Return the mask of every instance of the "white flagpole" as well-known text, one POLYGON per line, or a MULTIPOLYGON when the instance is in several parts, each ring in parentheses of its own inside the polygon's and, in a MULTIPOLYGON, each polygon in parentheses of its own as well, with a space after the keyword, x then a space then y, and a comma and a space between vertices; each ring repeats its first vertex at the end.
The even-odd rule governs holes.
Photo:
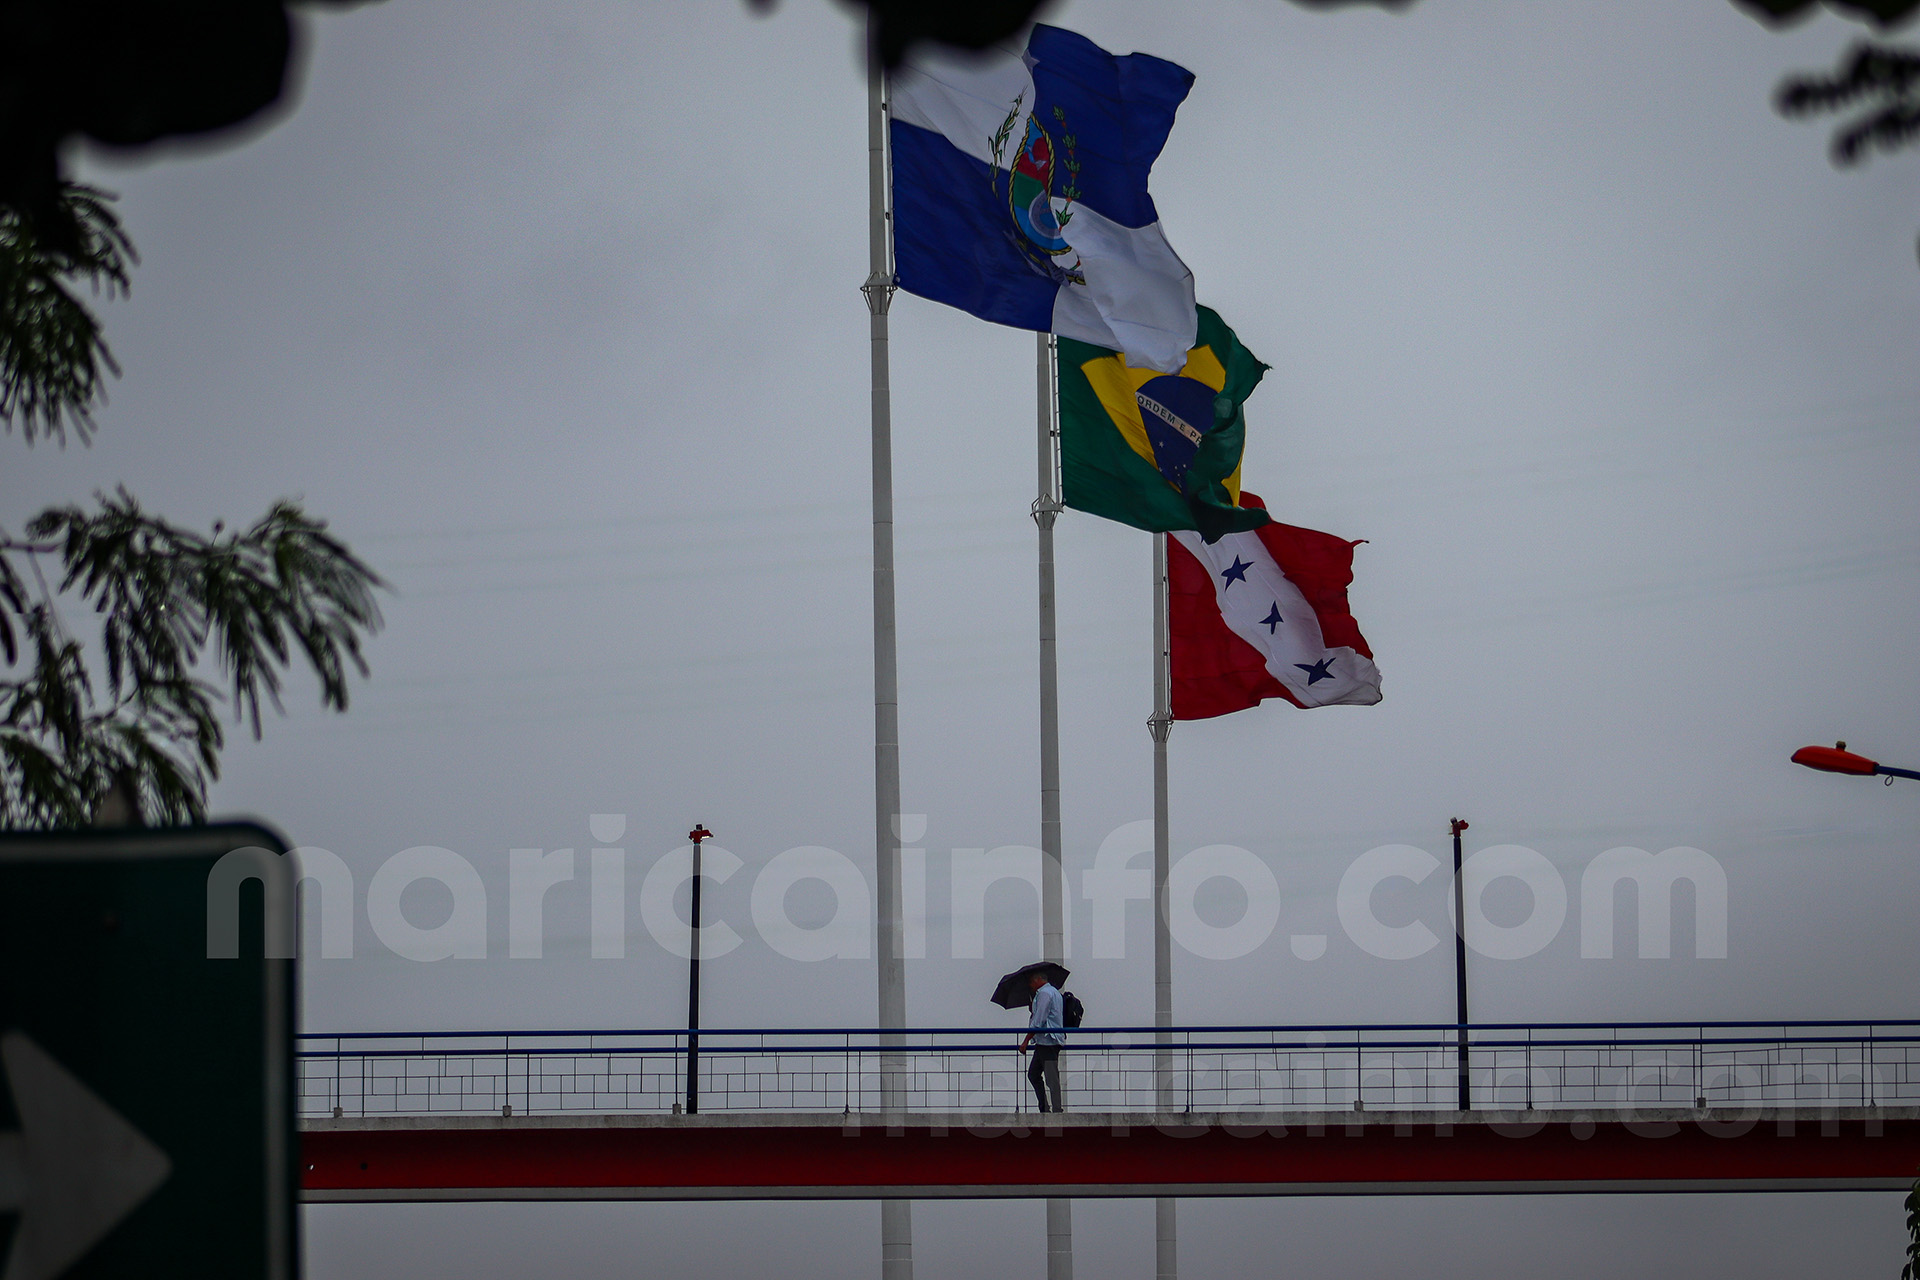
POLYGON ((1054 422, 1054 348, 1052 335, 1036 333, 1038 453, 1038 495, 1031 509, 1038 531, 1041 848, 1044 856, 1042 884, 1043 959, 1064 963, 1064 877, 1062 861, 1054 526, 1063 507, 1056 490, 1057 458, 1057 433, 1054 422))
MULTIPOLYGON (((1154 984, 1156 1028, 1170 1028, 1173 1022, 1169 898, 1170 852, 1168 742, 1173 721, 1171 709, 1167 534, 1153 534, 1153 672, 1154 710, 1148 726, 1153 740, 1154 844, 1153 858, 1154 984)), ((1156 1280, 1177 1280, 1176 1199, 1169 1197, 1156 1198, 1156 1280)), ((1155 1108, 1163 1115, 1172 1111, 1175 1104, 1170 1031, 1156 1031, 1155 1108)))
MULTIPOLYGON (((876 894, 878 1021, 883 1030, 905 1026, 905 987, 899 847, 900 784, 890 416, 888 310, 895 287, 888 222, 887 110, 884 75, 875 58, 870 65, 868 130, 870 273, 862 288, 870 314, 874 650, 876 894)), ((881 1201, 882 1280, 912 1280, 911 1201, 891 1199, 881 1201)), ((892 1118, 904 1112, 905 1056, 882 1054, 880 1078, 882 1113, 892 1118)), ((904 1035, 882 1035, 883 1047, 904 1045, 904 1035)))
MULTIPOLYGON (((1065 901, 1061 827, 1054 526, 1062 507, 1057 490, 1057 433, 1054 417, 1054 341, 1051 334, 1037 333, 1036 339, 1038 470, 1039 493, 1031 509, 1038 531, 1040 741, 1043 959, 1065 962, 1065 901)), ((1071 1199, 1051 1196, 1046 1202, 1047 1244, 1047 1280, 1072 1280, 1071 1199)))

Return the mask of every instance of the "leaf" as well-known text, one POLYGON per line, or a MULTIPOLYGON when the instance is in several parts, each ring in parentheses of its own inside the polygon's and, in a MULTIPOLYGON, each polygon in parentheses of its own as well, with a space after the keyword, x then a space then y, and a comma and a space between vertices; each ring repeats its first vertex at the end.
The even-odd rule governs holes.
POLYGON ((19 655, 15 618, 26 614, 28 595, 24 584, 4 553, 0 551, 0 651, 4 652, 6 664, 11 666, 18 662, 19 655))
POLYGON ((218 687, 198 674, 206 662, 218 667, 235 715, 261 735, 263 702, 280 711, 285 672, 300 661, 319 679, 323 707, 346 709, 350 671, 369 672, 361 642, 382 624, 376 593, 387 585, 321 522, 290 501, 278 502, 248 530, 204 537, 146 514, 126 490, 96 496, 98 509, 50 508, 27 522, 28 533, 62 562, 58 587, 30 592, 0 550, 0 624, 20 631, 28 667, 18 679, 0 683, 0 724, 13 746, 0 760, 0 818, 10 825, 55 826, 84 822, 117 777, 130 780, 143 817, 156 823, 201 821, 224 743, 218 687), (99 619, 99 649, 107 668, 103 698, 92 683, 85 647, 61 629, 54 596, 78 595, 99 619))
POLYGON ((64 182, 57 199, 63 216, 79 229, 76 242, 60 249, 36 234, 34 224, 13 205, 0 205, 0 425, 10 432, 17 419, 29 445, 42 433, 63 443, 69 427, 85 444, 93 428, 92 410, 104 399, 104 376, 120 373, 94 314, 73 289, 83 281, 95 296, 125 295, 129 285, 129 265, 138 261, 135 248, 107 203, 115 198, 92 187, 64 182))
POLYGON ((1894 151, 1920 141, 1920 49, 1862 42, 1853 46, 1834 73, 1793 76, 1779 84, 1774 96, 1775 108, 1788 117, 1803 117, 1822 112, 1838 112, 1866 103, 1867 113, 1837 130, 1830 148, 1834 164, 1845 167, 1859 163, 1871 150, 1894 151))
POLYGON ((0 727, 0 828, 17 830, 79 825, 90 816, 80 789, 64 766, 63 760, 26 734, 9 727, 0 727))
MULTIPOLYGON (((1883 27, 1895 26, 1920 7, 1920 0, 1827 0, 1828 7, 1849 17, 1869 19, 1883 27)), ((1816 5, 1816 0, 1734 0, 1735 5, 1772 26, 1800 20, 1816 5)))
POLYGON ((1831 153, 1836 164, 1845 167, 1858 163, 1870 150, 1877 149, 1883 152, 1897 151, 1920 138, 1920 101, 1911 106, 1892 105, 1839 131, 1832 142, 1831 153))

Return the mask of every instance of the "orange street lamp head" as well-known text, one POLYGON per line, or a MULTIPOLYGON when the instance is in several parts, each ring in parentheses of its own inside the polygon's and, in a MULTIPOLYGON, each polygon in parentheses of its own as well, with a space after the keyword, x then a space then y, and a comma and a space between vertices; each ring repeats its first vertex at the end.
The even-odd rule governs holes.
POLYGON ((1834 747, 1808 746, 1797 750, 1791 758, 1792 762, 1812 769, 1845 774, 1868 776, 1875 774, 1878 767, 1875 761, 1845 750, 1845 741, 1839 741, 1834 747))
POLYGON ((713 833, 702 824, 697 824, 693 830, 688 833, 688 839, 696 844, 713 837, 713 833))

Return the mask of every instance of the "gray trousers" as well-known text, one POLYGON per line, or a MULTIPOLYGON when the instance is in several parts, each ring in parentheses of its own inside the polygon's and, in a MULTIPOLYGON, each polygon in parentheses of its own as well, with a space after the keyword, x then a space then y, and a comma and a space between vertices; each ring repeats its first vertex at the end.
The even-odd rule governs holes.
POLYGON ((1058 1061, 1062 1046, 1052 1045, 1048 1046, 1034 1046, 1027 1076, 1035 1091, 1041 1112, 1059 1112, 1063 1110, 1058 1061), (1049 1091, 1052 1101, 1049 1106, 1049 1091))

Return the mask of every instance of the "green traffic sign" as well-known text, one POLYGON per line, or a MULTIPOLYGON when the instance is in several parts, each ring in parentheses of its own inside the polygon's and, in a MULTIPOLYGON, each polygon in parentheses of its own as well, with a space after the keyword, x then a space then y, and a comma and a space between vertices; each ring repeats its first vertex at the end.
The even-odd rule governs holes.
POLYGON ((289 1280, 298 1275, 294 1085, 293 873, 282 841, 261 826, 235 824, 193 828, 0 835, 0 1221, 0 1280, 72 1280, 139 1275, 289 1280))

